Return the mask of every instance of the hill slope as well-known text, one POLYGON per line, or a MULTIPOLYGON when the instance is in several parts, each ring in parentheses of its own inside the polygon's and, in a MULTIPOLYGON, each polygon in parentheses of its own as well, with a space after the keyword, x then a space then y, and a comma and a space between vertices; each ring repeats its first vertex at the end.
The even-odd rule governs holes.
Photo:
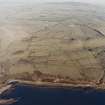
POLYGON ((63 77, 68 77, 72 80, 94 81, 97 82, 104 82, 105 74, 105 64, 104 66, 105 58, 105 9, 100 7, 78 3, 74 3, 72 2, 67 4, 65 3, 52 3, 54 4, 47 3, 43 4, 25 3, 14 3, 8 4, 4 3, 0 4, 0 61, 0 70, 1 78, 6 75, 8 78, 12 78, 26 72, 33 74, 34 71, 39 71, 43 73, 47 73, 53 75, 59 75, 63 77))

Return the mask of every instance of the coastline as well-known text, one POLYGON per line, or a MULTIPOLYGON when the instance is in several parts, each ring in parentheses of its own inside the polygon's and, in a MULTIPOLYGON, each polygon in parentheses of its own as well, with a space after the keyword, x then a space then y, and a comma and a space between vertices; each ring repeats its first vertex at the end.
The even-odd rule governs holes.
POLYGON ((105 91, 105 84, 98 85, 94 83, 83 84, 81 83, 73 83, 75 84, 71 83, 72 84, 68 83, 70 84, 64 83, 56 83, 46 82, 36 81, 32 81, 18 80, 12 80, 14 83, 7 83, 3 84, 0 90, 0 95, 4 94, 6 92, 10 91, 15 88, 15 87, 19 85, 20 86, 28 86, 32 87, 45 88, 57 88, 72 89, 83 89, 84 91, 87 90, 85 91, 89 90, 104 91, 105 91), (15 81, 17 82, 15 83, 14 81, 15 81))
MULTIPOLYGON (((98 85, 94 83, 90 83, 86 84, 78 83, 79 84, 75 83, 73 84, 72 82, 71 84, 69 83, 70 84, 64 83, 57 83, 45 82, 35 81, 31 81, 17 80, 13 80, 18 82, 15 84, 11 84, 13 83, 9 84, 11 86, 7 89, 10 89, 15 86, 18 85, 30 86, 35 87, 37 87, 48 88, 46 87, 51 88, 67 88, 71 89, 69 88, 74 89, 72 88, 76 89, 74 88, 80 89, 78 88, 83 89, 88 89, 101 90, 105 91, 105 84, 101 85, 103 84, 99 85, 98 85)), ((8 84, 6 85, 8 86, 8 84)))
MULTIPOLYGON (((46 92, 50 93, 50 92, 52 93, 54 97, 53 98, 55 97, 54 94, 61 93, 60 92, 62 93, 58 95, 57 96, 57 97, 61 95, 62 98, 63 92, 64 94, 65 92, 70 94, 70 97, 69 96, 68 101, 69 103, 69 98, 74 96, 75 96, 75 94, 73 95, 72 93, 76 93, 80 95, 81 96, 82 94, 82 98, 81 98, 82 100, 85 94, 87 97, 90 96, 90 103, 91 101, 91 96, 92 94, 92 98, 97 100, 97 98, 102 95, 100 93, 104 94, 105 97, 105 89, 104 92, 101 88, 101 90, 98 88, 88 85, 90 86, 84 85, 86 86, 79 84, 80 85, 76 85, 68 84, 70 85, 65 84, 55 83, 56 84, 52 83, 41 83, 37 82, 37 83, 30 81, 32 82, 28 81, 21 81, 21 80, 17 83, 15 85, 16 79, 14 83, 15 84, 8 84, 12 86, 9 87, 7 83, 8 89, 9 90, 5 90, 2 94, 3 95, 0 95, 4 97, 0 98, 0 102, 4 102, 3 103, 2 105, 11 105, 8 103, 12 103, 12 105, 15 105, 15 101, 16 102, 16 105, 19 105, 18 104, 21 105, 23 104, 20 104, 22 102, 23 103, 24 103, 23 105, 27 105, 26 104, 28 102, 32 102, 32 99, 33 100, 37 97, 37 93, 40 96, 44 97, 45 94, 45 97, 47 97, 46 94, 47 94, 46 92), (97 93, 96 98, 94 98, 95 93, 97 93), (22 99, 21 97, 23 96, 24 98, 22 99), (53 94, 53 91, 55 93, 53 94), (9 100, 8 98, 9 95, 9 100), (42 95, 43 93, 44 95, 42 95), (97 96, 98 94, 99 96, 97 96), (25 101, 24 99, 25 97, 25 101), (27 100, 28 98, 29 100, 27 100), (29 98, 30 96, 30 99, 29 98)), ((66 94, 64 96, 66 99, 66 94)), ((59 99, 62 99, 60 98, 58 98, 58 100, 59 102, 59 99)), ((50 99, 52 99, 52 98, 51 96, 50 99)), ((36 101, 33 101, 34 103, 36 101)), ((95 103, 97 102, 96 100, 95 103)), ((43 103, 41 104, 43 105, 43 103)), ((68 95, 67 96, 68 98, 68 95)), ((38 98, 39 100, 39 97, 38 98)), ((47 101, 47 98, 46 99, 47 101)))
POLYGON ((48 88, 46 87, 51 88, 63 88, 68 89, 66 88, 71 89, 84 89, 85 90, 90 89, 94 90, 98 90, 102 91, 100 90, 105 91, 105 87, 103 86, 99 86, 94 84, 94 85, 89 84, 83 85, 85 84, 66 84, 62 83, 64 84, 60 83, 47 83, 49 82, 43 83, 31 83, 33 82, 30 83, 26 82, 28 83, 22 82, 19 84, 22 85, 20 84, 28 86, 29 85, 30 86, 37 87, 48 88))

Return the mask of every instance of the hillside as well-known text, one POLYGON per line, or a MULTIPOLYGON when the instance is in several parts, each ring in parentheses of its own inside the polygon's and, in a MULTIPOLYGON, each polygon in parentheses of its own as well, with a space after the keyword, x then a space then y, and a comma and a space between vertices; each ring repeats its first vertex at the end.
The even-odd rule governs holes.
POLYGON ((64 78, 67 77, 74 81, 87 81, 99 83, 104 83, 105 81, 105 24, 105 8, 92 5, 79 3, 75 3, 71 2, 72 3, 48 3, 40 4, 42 3, 37 4, 33 3, 10 3, 12 4, 4 3, 0 3, 0 78, 2 78, 5 80, 22 76, 26 73, 32 76, 35 71, 39 71, 43 73, 55 76, 59 75, 64 78))

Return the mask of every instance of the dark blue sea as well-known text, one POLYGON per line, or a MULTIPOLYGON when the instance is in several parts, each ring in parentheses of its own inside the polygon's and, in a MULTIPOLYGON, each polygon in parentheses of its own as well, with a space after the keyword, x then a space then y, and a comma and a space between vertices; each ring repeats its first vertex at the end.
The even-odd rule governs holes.
POLYGON ((18 85, 14 87, 11 91, 7 92, 6 92, 3 94, 1 96, 2 99, 6 99, 13 98, 17 100, 17 102, 11 105, 105 105, 105 91, 90 89, 92 88, 83 88, 85 89, 78 88, 59 88, 37 87, 30 86, 24 85, 18 85))

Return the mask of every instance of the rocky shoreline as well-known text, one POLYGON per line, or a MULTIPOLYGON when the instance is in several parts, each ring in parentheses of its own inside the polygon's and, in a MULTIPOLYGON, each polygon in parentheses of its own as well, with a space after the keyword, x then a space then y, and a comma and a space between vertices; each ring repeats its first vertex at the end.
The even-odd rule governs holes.
MULTIPOLYGON (((41 88, 39 87, 44 88, 48 88, 46 87, 51 88, 64 88, 68 89, 66 88, 73 89, 83 89, 85 92, 85 90, 87 91, 91 89, 91 90, 104 91, 105 91, 105 86, 104 82, 103 84, 97 84, 93 82, 77 81, 73 82, 75 81, 69 81, 69 83, 63 82, 60 83, 60 79, 59 81, 52 81, 54 82, 48 81, 41 81, 43 80, 42 78, 38 79, 37 77, 37 79, 33 81, 25 80, 18 80, 20 79, 14 80, 16 79, 12 80, 9 80, 8 83, 2 84, 0 91, 0 95, 4 94, 9 91, 10 91, 15 88, 15 87, 19 85, 26 86, 38 87, 41 88)), ((14 99, 4 99, 0 98, 0 105, 9 105, 14 103, 18 101, 14 99)), ((61 81, 63 79, 62 77, 61 81)), ((48 78, 47 76, 46 78, 48 78)), ((66 79, 65 80, 66 82, 66 79)))
MULTIPOLYGON (((43 86, 47 87, 45 86, 58 87, 79 87, 83 88, 87 87, 86 88, 88 87, 97 89, 101 89, 104 90, 105 88, 105 84, 104 82, 96 81, 79 80, 73 80, 69 77, 66 76, 66 77, 58 75, 52 75, 47 73, 43 73, 39 71, 35 71, 34 73, 29 75, 28 73, 27 76, 23 77, 25 76, 16 77, 15 79, 16 79, 15 82, 18 83, 16 82, 23 84, 32 85, 39 86, 43 86)), ((13 82, 14 80, 13 80, 10 82, 15 83, 13 82)))
POLYGON ((1 94, 6 91, 9 90, 11 90, 11 88, 18 84, 21 85, 21 84, 24 85, 28 85, 42 87, 53 87, 60 88, 58 87, 63 88, 81 88, 85 89, 86 88, 90 88, 102 90, 105 90, 105 84, 103 81, 102 83, 94 81, 77 80, 73 80, 69 77, 65 77, 58 75, 53 75, 45 73, 43 73, 39 71, 36 71, 32 74, 28 74, 27 72, 27 75, 25 75, 21 76, 23 75, 14 76, 16 77, 11 79, 10 77, 7 81, 6 80, 4 84, 1 84, 0 94, 1 94))

